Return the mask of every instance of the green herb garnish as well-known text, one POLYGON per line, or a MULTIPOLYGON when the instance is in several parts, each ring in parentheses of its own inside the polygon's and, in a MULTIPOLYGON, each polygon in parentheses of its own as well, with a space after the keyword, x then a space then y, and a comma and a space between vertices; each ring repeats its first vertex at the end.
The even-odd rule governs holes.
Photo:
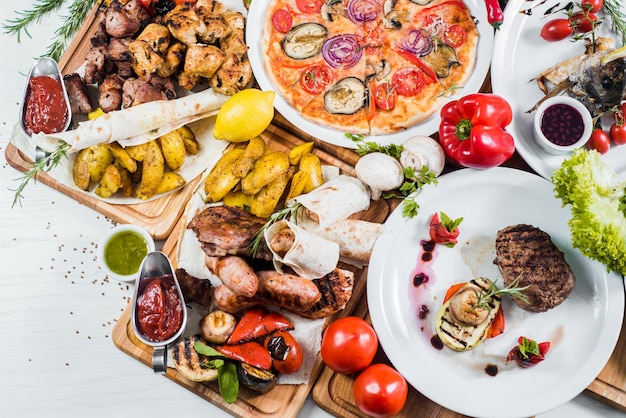
POLYGON ((24 173, 23 176, 17 179, 22 181, 16 189, 8 189, 15 192, 14 199, 11 207, 14 207, 19 202, 21 206, 21 200, 23 197, 22 193, 26 186, 30 180, 36 181, 36 176, 42 172, 48 172, 58 166, 62 160, 67 158, 67 152, 70 148, 69 144, 63 142, 51 153, 48 154, 43 158, 38 161, 31 162, 31 168, 24 173))
POLYGON ((369 153, 380 152, 388 155, 394 158, 398 159, 405 148, 401 145, 391 144, 384 146, 372 141, 365 141, 364 136, 359 134, 355 134, 345 133, 346 137, 357 144, 357 149, 356 151, 359 156, 363 156, 369 153))
POLYGON ((210 357, 212 358, 203 362, 202 367, 214 369, 217 369, 218 373, 218 382, 220 394, 226 403, 232 404, 237 400, 239 389, 239 383, 236 370, 236 366, 233 362, 225 361, 226 357, 210 346, 198 341, 194 342, 194 350, 199 354, 210 357))
POLYGON ((475 307, 479 307, 486 310, 492 310, 487 301, 498 295, 508 294, 512 297, 516 297, 528 303, 528 299, 526 295, 521 292, 530 286, 518 287, 519 281, 521 274, 507 286, 501 289, 496 286, 494 282, 492 282, 487 292, 474 290, 477 300, 475 307))
POLYGON ((420 207, 416 199, 426 184, 438 184, 437 176, 425 166, 423 166, 420 172, 416 173, 412 167, 407 167, 403 169, 405 180, 397 192, 385 193, 382 197, 386 199, 395 198, 399 198, 403 199, 402 205, 403 207, 402 213, 404 218, 412 218, 417 215, 420 207))
POLYGON ((611 29, 615 32, 621 35, 622 40, 622 44, 626 45, 626 16, 622 10, 621 0, 604 0, 603 5, 604 9, 610 17, 611 29))
MULTIPOLYGON (((60 59, 69 41, 81 26, 85 18, 96 2, 98 0, 74 0, 68 9, 68 15, 62 17, 63 23, 55 32, 52 42, 45 55, 57 61, 60 59)), ((33 24, 39 24, 44 17, 50 13, 57 10, 64 4, 66 0, 40 0, 34 4, 33 9, 17 12, 18 18, 6 20, 1 26, 7 34, 16 34, 19 44, 23 31, 30 39, 31 35, 28 31, 28 27, 33 24)))

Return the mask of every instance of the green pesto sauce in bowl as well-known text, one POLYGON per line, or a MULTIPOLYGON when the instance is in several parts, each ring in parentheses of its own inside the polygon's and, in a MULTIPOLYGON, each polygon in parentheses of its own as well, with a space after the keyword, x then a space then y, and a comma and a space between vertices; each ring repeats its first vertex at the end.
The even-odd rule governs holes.
POLYGON ((104 250, 104 259, 106 264, 114 273, 125 276, 137 273, 141 264, 148 253, 148 245, 143 237, 138 232, 128 230, 115 233, 106 244, 104 250))

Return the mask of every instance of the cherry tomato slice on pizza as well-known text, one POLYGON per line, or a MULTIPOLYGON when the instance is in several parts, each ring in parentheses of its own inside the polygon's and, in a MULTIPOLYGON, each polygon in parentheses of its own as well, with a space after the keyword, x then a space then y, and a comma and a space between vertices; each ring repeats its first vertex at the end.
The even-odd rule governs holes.
POLYGON ((426 84, 424 74, 422 71, 415 68, 407 67, 399 70, 392 76, 392 84, 398 95, 410 97, 410 96, 414 96, 420 93, 426 84))
POLYGON ((306 68, 301 75, 300 80, 300 85, 304 90, 310 94, 316 95, 325 90, 326 86, 333 81, 333 76, 331 70, 325 65, 313 65, 306 68))
POLYGON ((325 0, 296 0, 296 6, 302 13, 311 14, 319 12, 325 0))
POLYGON ((461 26, 457 24, 450 26, 446 28, 443 39, 445 43, 453 48, 457 48, 464 44, 466 40, 466 33, 465 29, 461 26))
POLYGON ((397 102, 397 98, 398 94, 395 87, 390 83, 382 83, 376 87, 375 94, 375 102, 378 108, 385 110, 390 110, 394 108, 397 102))
POLYGON ((281 33, 286 33, 292 28, 293 22, 291 14, 285 9, 277 9, 273 14, 271 20, 272 20, 272 24, 275 30, 281 33))

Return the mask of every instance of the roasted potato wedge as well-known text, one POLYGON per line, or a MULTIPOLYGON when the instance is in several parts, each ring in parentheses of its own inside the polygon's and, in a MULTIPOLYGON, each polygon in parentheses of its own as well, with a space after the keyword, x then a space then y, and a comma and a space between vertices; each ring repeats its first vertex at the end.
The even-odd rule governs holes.
POLYGON ((138 162, 142 162, 145 157, 147 150, 146 142, 141 144, 137 145, 128 146, 124 148, 129 155, 135 160, 138 162))
POLYGON ((295 167, 292 166, 276 178, 261 189, 258 193, 254 195, 250 204, 250 212, 255 215, 264 218, 269 218, 274 211, 280 200, 289 182, 295 171, 295 167))
POLYGON ((178 130, 174 130, 158 138, 161 146, 165 161, 170 170, 175 171, 179 169, 184 164, 186 156, 186 148, 182 136, 178 130))
POLYGON ((240 178, 233 174, 233 166, 244 154, 244 149, 238 148, 230 150, 223 155, 206 178, 204 190, 206 195, 205 200, 208 203, 214 203, 219 201, 240 182, 240 178))
POLYGON ((108 166, 114 162, 114 157, 109 150, 109 147, 105 144, 98 144, 90 147, 91 153, 88 165, 89 174, 92 181, 99 182, 102 178, 108 166))
POLYGON ((314 142, 306 142, 296 146, 290 150, 289 156, 290 164, 293 165, 298 165, 302 156, 303 155, 311 152, 314 146, 314 142))
POLYGON ((179 173, 171 171, 164 172, 160 182, 156 189, 155 194, 159 194, 171 191, 179 188, 185 185, 185 180, 179 173))
POLYGON ((242 209, 249 210, 253 197, 244 193, 240 190, 232 190, 224 196, 222 200, 225 206, 238 207, 242 209))
POLYGON ((159 144, 157 140, 153 140, 146 143, 146 154, 142 162, 142 177, 136 192, 137 195, 140 199, 145 200, 153 196, 156 192, 164 172, 165 166, 165 160, 159 144))
POLYGON ((183 140, 187 153, 192 155, 196 155, 200 150, 200 146, 192 130, 186 126, 181 126, 178 130, 183 140))
POLYGON ((116 193, 122 184, 122 178, 118 169, 114 164, 109 164, 111 165, 107 166, 98 186, 95 191, 97 195, 103 198, 107 198, 116 193))
POLYGON ((137 161, 122 147, 116 142, 108 144, 109 150, 119 164, 130 172, 135 172, 137 169, 137 161))
POLYGON ((309 180, 309 174, 304 171, 297 171, 292 177, 290 186, 289 191, 285 199, 286 202, 288 202, 292 199, 302 194, 305 187, 309 180))
POLYGON ((299 171, 307 172, 308 176, 308 180, 303 190, 303 193, 307 193, 322 185, 323 184, 323 180, 321 164, 319 157, 312 153, 306 153, 301 156, 299 167, 299 171))
POLYGON ((133 187, 131 174, 128 170, 123 167, 117 165, 116 162, 116 166, 119 172, 121 179, 121 184, 118 190, 122 195, 126 197, 131 197, 135 195, 133 187))
POLYGON ((242 191, 247 194, 254 195, 260 191, 265 186, 287 171, 290 167, 289 158, 285 153, 278 151, 273 151, 266 154, 256 161, 253 169, 241 180, 242 191))
POLYGON ((73 167, 73 178, 75 185, 79 188, 86 191, 89 187, 91 179, 89 171, 89 160, 90 160, 92 151, 88 148, 78 151, 73 167))

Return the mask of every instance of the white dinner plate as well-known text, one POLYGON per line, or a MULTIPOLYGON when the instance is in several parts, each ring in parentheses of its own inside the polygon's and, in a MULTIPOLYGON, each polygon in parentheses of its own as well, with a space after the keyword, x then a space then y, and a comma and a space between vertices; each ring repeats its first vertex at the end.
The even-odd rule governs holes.
MULTIPOLYGON (((457 90, 457 94, 449 96, 451 101, 462 96, 479 91, 484 81, 490 66, 493 45, 494 31, 487 20, 486 11, 484 0, 464 0, 477 22, 477 27, 480 35, 478 45, 476 66, 470 78, 464 88, 457 90)), ((262 90, 275 90, 273 84, 267 76, 263 62, 264 58, 261 41, 263 37, 262 31, 269 1, 252 1, 248 15, 246 27, 246 43, 249 47, 248 54, 255 78, 262 90)), ((356 144, 345 136, 345 132, 317 125, 305 118, 286 101, 281 95, 277 94, 274 103, 276 110, 282 114, 287 120, 308 134, 328 143, 348 148, 357 148, 356 144)), ((394 143, 400 144, 410 137, 417 135, 432 135, 438 131, 440 120, 439 112, 436 112, 432 117, 421 123, 399 132, 385 135, 373 135, 365 138, 383 145, 394 143)))
POLYGON ((607 272, 604 266, 583 256, 572 248, 567 222, 570 213, 553 195, 551 183, 537 175, 509 168, 499 167, 482 171, 466 169, 441 176, 437 186, 429 186, 418 196, 420 207, 418 216, 412 219, 403 218, 401 207, 395 210, 385 224, 385 231, 376 241, 369 267, 367 293, 370 315, 382 347, 394 366, 414 388, 433 401, 456 412, 477 417, 528 417, 544 412, 575 397, 597 376, 608 360, 618 339, 624 314, 624 285, 621 275, 607 272), (520 309, 507 296, 502 299, 507 328, 504 333, 467 352, 456 352, 446 347, 438 351, 430 342, 434 332, 435 315, 441 304, 446 291, 451 285, 480 276, 488 277, 502 288, 503 280, 494 263, 496 231, 508 226, 522 223, 531 224, 547 232, 557 247, 563 252, 577 279, 575 287, 567 300, 547 312, 531 313, 520 309), (421 251, 420 241, 429 239, 429 222, 434 212, 444 212, 452 218, 463 217, 458 244, 453 248, 437 245, 433 261, 422 269, 429 277, 429 281, 416 289, 412 283, 421 251), (544 362, 525 369, 504 360, 520 336, 552 343, 544 362), (489 365, 496 365, 498 372, 495 376, 488 375, 484 369, 489 365), (430 310, 424 319, 419 318, 418 311, 423 304, 430 310))
MULTIPOLYGON (((495 37, 491 70, 492 91, 506 99, 513 109, 513 123, 506 128, 514 137, 517 150, 522 157, 538 174, 549 179, 553 170, 559 167, 567 155, 550 155, 538 147, 532 135, 533 113, 527 113, 544 95, 534 79, 543 71, 567 59, 585 53, 585 44, 582 40, 573 42, 568 39, 556 42, 549 42, 540 37, 541 28, 550 20, 567 16, 561 10, 566 3, 555 0, 540 2, 525 0, 510 0, 505 9, 504 22, 495 37)), ((602 158, 619 173, 626 171, 626 147, 614 146, 602 158)), ((620 38, 610 31, 610 22, 606 19, 598 29, 598 35, 614 38, 616 48, 621 46, 620 38)), ((613 116, 602 118, 607 131, 613 116)), ((626 7, 622 2, 622 8, 626 13, 626 7)))

